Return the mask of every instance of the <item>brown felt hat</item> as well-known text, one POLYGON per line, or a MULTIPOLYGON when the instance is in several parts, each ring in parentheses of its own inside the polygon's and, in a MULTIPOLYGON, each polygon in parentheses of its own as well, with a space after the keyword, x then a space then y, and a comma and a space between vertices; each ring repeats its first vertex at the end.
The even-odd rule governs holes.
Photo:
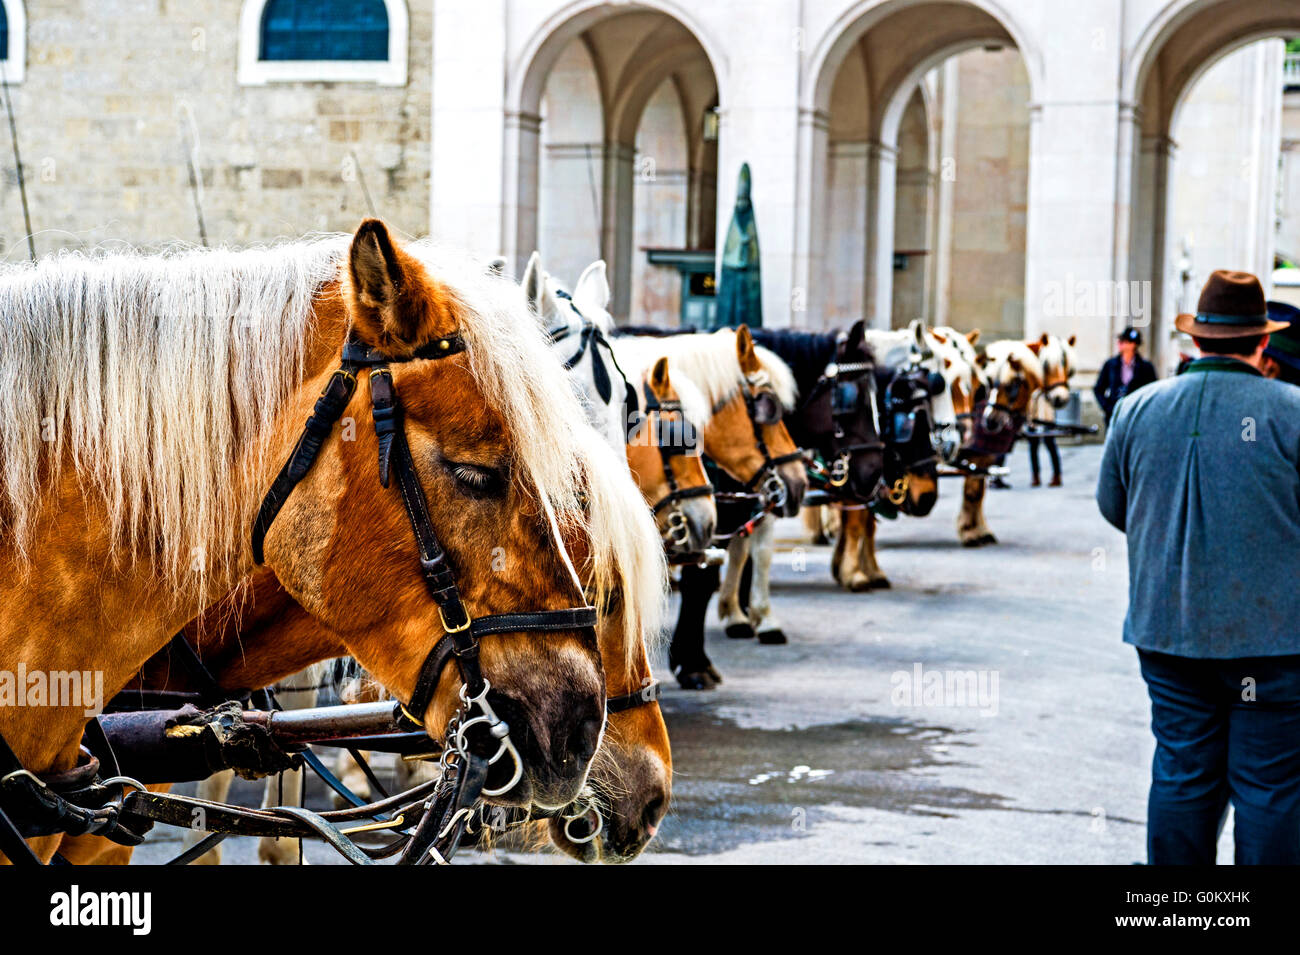
POLYGON ((1177 329, 1194 337, 1207 338, 1233 338, 1268 334, 1287 327, 1286 323, 1269 320, 1265 296, 1260 281, 1251 273, 1216 269, 1207 281, 1199 297, 1196 314, 1179 314, 1175 321, 1177 329))

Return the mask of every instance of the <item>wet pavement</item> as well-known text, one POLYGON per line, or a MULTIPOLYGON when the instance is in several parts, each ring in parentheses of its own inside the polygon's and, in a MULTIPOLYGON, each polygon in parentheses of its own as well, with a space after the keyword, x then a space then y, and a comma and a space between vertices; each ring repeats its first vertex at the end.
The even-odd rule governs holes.
MULTIPOLYGON (((1147 725, 1148 702, 1133 650, 1120 641, 1127 587, 1124 541, 1098 514, 1092 498, 1100 447, 1062 447, 1065 488, 1029 488, 1023 448, 1012 461, 1011 490, 989 492, 986 515, 999 545, 963 550, 954 531, 961 484, 945 480, 933 515, 883 523, 878 558, 893 588, 859 595, 839 590, 829 576, 830 547, 808 547, 799 520, 782 521, 772 600, 791 642, 781 647, 727 639, 711 615, 707 650, 725 679, 713 692, 683 692, 668 676, 663 706, 673 744, 675 771, 673 807, 643 862, 1130 863, 1143 860, 1146 788, 1153 745, 1147 725)), ((497 852, 489 857, 466 852, 461 859, 513 863, 566 861, 554 853, 497 852)), ((161 861, 178 843, 151 843, 138 853, 138 861, 161 861)), ((233 840, 228 859, 254 862, 253 840, 233 840)), ((310 845, 308 860, 333 864, 329 850, 310 845)))

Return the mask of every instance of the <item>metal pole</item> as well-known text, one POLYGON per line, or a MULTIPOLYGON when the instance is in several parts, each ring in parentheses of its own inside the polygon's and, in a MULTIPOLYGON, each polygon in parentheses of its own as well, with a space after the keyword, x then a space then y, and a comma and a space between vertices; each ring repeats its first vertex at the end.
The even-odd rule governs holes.
POLYGON ((350 155, 353 161, 353 166, 370 214, 373 218, 377 216, 376 208, 371 195, 366 184, 360 163, 354 150, 350 150, 350 155))
POLYGON ((3 86, 5 105, 11 136, 12 147, 16 168, 17 182, 19 186, 30 259, 34 262, 36 258, 36 253, 22 162, 20 156, 19 146, 6 71, 2 60, 0 60, 0 86, 3 86))

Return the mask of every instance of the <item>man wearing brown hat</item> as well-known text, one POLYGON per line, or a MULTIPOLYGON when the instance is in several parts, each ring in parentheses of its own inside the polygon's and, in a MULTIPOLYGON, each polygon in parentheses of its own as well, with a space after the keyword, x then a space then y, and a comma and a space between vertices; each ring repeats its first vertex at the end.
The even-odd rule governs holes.
POLYGON ((1269 335, 1286 325, 1269 319, 1259 280, 1249 273, 1217 271, 1207 281, 1195 315, 1178 315, 1176 326, 1194 338, 1202 356, 1176 378, 1159 381, 1123 398, 1115 408, 1103 456, 1096 497, 1103 517, 1127 535, 1130 590, 1123 640, 1135 645, 1149 693, 1156 746, 1148 804, 1148 857, 1152 864, 1211 864, 1227 805, 1234 806, 1235 857, 1238 864, 1300 864, 1300 588, 1295 584, 1295 558, 1300 552, 1300 390, 1259 373, 1269 335))

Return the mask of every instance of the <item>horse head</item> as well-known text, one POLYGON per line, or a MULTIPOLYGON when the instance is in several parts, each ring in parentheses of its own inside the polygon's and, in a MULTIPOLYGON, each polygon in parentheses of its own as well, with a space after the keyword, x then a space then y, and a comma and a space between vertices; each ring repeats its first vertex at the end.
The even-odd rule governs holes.
MULTIPOLYGON (((597 642, 579 612, 538 627, 521 615, 586 606, 570 550, 585 549, 597 580, 597 599, 623 587, 638 628, 645 597, 660 581, 634 550, 647 545, 635 512, 645 510, 629 480, 625 489, 587 453, 594 436, 580 421, 580 410, 516 289, 481 268, 445 268, 435 252, 397 247, 382 223, 371 219, 360 226, 348 249, 341 279, 317 295, 321 350, 284 416, 286 450, 305 411, 331 380, 328 360, 347 335, 353 354, 380 355, 392 362, 357 370, 372 387, 358 387, 346 405, 342 433, 325 438, 317 461, 294 487, 265 536, 265 559, 287 591, 384 685, 402 700, 428 701, 409 714, 437 738, 464 709, 472 654, 485 689, 483 711, 504 723, 514 751, 493 764, 487 785, 503 803, 562 806, 577 795, 602 736, 606 692, 597 642), (446 636, 472 635, 472 648, 455 643, 455 665, 429 668, 446 636), (502 616, 481 631, 472 621, 502 616), (425 517, 412 507, 423 496, 425 517), (428 531, 441 553, 429 552, 428 531), (376 428, 355 426, 373 416, 376 428), (383 490, 392 475, 401 487, 383 490)), ((504 752, 496 739, 468 737, 469 748, 496 759, 504 752)))

